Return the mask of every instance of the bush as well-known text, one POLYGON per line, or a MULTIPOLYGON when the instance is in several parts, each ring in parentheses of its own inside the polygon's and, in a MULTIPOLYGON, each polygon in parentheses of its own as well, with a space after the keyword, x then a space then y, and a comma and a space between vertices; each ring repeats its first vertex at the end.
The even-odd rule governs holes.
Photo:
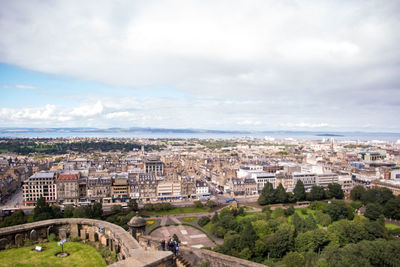
POLYGON ((194 201, 194 207, 198 208, 202 208, 203 206, 202 202, 200 201, 194 201))
POLYGON ((149 203, 147 203, 144 205, 144 209, 147 211, 153 211, 154 209, 154 208, 153 204, 149 203))
POLYGON ((302 208, 300 209, 302 214, 307 215, 308 213, 307 208, 302 208))
POLYGON ((294 214, 295 210, 293 205, 291 205, 286 209, 284 211, 285 216, 289 216, 294 214))
POLYGON ((198 222, 198 224, 202 227, 203 227, 210 222, 210 218, 208 216, 204 216, 200 218, 198 222))
POLYGON ((211 200, 208 200, 206 204, 206 206, 211 207, 209 208, 213 208, 217 206, 217 203, 211 200))

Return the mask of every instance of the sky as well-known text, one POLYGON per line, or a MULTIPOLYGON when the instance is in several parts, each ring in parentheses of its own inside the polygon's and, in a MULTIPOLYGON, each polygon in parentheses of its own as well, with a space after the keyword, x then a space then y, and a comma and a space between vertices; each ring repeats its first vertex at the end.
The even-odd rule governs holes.
POLYGON ((185 128, 227 130, 280 130, 400 132, 400 1, 363 0, 331 1, 309 0, 293 1, 252 0, 152 1, 105 1, 99 0, 73 1, 0 0, 0 127, 128 127, 185 128))

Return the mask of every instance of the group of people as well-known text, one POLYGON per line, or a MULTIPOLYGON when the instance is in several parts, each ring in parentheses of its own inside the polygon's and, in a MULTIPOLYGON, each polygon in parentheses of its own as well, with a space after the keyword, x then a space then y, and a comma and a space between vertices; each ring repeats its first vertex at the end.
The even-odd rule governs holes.
POLYGON ((163 240, 160 242, 162 250, 164 251, 166 250, 166 246, 169 251, 173 252, 175 256, 178 254, 179 248, 179 244, 174 239, 170 237, 167 242, 164 240, 163 240))

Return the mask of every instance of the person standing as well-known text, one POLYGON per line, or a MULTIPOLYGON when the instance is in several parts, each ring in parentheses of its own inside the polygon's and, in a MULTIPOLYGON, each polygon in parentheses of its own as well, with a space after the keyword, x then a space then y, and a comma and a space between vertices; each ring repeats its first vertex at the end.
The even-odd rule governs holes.
POLYGON ((160 242, 162 250, 165 251, 165 244, 166 246, 165 240, 163 240, 160 242))

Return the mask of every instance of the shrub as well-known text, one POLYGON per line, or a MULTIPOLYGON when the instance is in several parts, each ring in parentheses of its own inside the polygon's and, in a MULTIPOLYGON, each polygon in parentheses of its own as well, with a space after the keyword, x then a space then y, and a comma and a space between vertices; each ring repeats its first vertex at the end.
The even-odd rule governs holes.
POLYGON ((203 206, 202 202, 200 201, 194 201, 194 207, 198 208, 202 208, 203 206))
POLYGON ((210 218, 208 216, 204 216, 200 218, 198 222, 198 224, 202 227, 203 227, 210 222, 210 218))
POLYGON ((211 208, 218 206, 217 205, 217 203, 211 200, 208 200, 206 204, 206 206, 207 206, 211 208))

